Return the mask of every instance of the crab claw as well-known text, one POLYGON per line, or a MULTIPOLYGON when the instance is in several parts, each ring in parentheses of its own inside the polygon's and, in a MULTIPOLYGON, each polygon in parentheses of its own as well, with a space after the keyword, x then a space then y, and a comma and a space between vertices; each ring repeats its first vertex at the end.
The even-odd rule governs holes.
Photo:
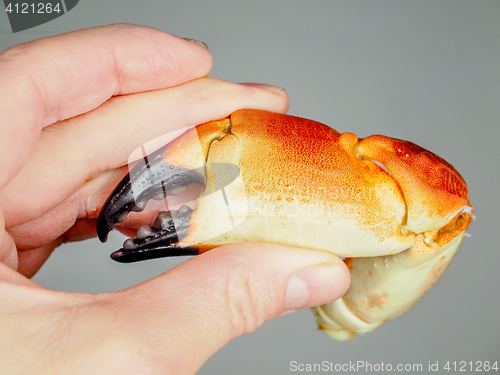
MULTIPOLYGON (((177 140, 147 156, 127 174, 112 192, 100 210, 97 221, 97 231, 99 239, 104 243, 107 239, 108 233, 118 224, 124 222, 129 213, 143 211, 149 199, 162 200, 169 196, 178 195, 190 185, 195 184, 205 186, 206 166, 206 156, 211 143, 216 139, 224 137, 223 129, 227 127, 228 123, 222 120, 211 123, 203 128, 189 130, 177 140)), ((189 223, 193 210, 187 206, 182 206, 177 210, 159 212, 153 227, 144 226, 138 229, 135 239, 128 239, 123 243, 123 248, 111 254, 112 259, 121 262, 127 263, 168 256, 195 255, 199 253, 198 248, 185 245, 175 245, 186 236, 189 229, 189 223)))
POLYGON ((345 295, 336 301, 313 309, 320 327, 332 337, 341 340, 353 338, 357 332, 369 332, 408 309, 429 289, 445 270, 457 249, 473 216, 465 181, 451 165, 438 156, 412 143, 375 134, 360 140, 352 133, 340 133, 323 124, 291 116, 256 110, 240 110, 221 120, 208 122, 188 131, 146 159, 144 163, 135 167, 113 192, 99 214, 98 231, 101 240, 105 240, 108 232, 130 212, 143 210, 148 199, 162 199, 193 183, 205 185, 195 211, 184 205, 178 211, 160 212, 154 225, 139 228, 135 239, 127 239, 121 249, 111 255, 122 263, 167 256, 198 254, 219 246, 244 242, 265 242, 327 251, 344 258, 351 271, 351 286, 345 295))

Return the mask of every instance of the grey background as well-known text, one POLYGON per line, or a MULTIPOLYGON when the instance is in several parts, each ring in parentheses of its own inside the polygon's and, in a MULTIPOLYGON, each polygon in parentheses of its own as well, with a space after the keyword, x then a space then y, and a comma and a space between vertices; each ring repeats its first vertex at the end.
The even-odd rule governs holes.
MULTIPOLYGON (((11 34, 6 13, 0 13, 0 50, 19 43, 72 30, 118 22, 142 24, 206 42, 214 56, 214 68, 211 76, 239 82, 263 82, 285 87, 291 99, 290 114, 322 121, 341 131, 351 131, 361 137, 377 133, 410 140, 437 153, 454 165, 467 181, 477 217, 450 268, 433 289, 410 311, 373 332, 348 343, 335 342, 316 330, 310 311, 301 311, 268 323, 252 334, 236 339, 212 357, 200 370, 200 374, 236 373, 241 374, 288 374, 291 360, 300 363, 366 361, 373 363, 422 363, 425 373, 429 362, 461 361, 500 360, 500 324, 499 320, 500 250, 497 243, 499 206, 497 197, 500 186, 498 157, 500 105, 500 1, 314 1, 257 1, 236 3, 232 1, 108 1, 82 1, 69 14, 29 31, 11 34)), ((123 238, 116 234, 104 245, 95 240, 59 247, 33 280, 53 289, 90 292, 110 291, 133 285, 163 272, 182 261, 167 259, 132 265, 116 264, 109 259, 109 253, 121 245, 123 238)))

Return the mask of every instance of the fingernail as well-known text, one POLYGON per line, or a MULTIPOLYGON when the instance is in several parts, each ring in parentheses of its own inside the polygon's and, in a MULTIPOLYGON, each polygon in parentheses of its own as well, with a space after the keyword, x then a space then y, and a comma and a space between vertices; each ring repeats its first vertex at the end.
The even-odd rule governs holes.
POLYGON ((242 85, 259 88, 273 93, 278 94, 284 91, 285 91, 285 89, 281 87, 264 84, 256 83, 242 83, 242 85))
POLYGON ((287 287, 284 311, 293 310, 309 307, 317 306, 331 302, 343 296, 347 290, 349 285, 349 278, 343 269, 335 263, 330 263, 303 269, 290 277, 287 287))
POLYGON ((208 47, 207 44, 201 41, 199 41, 194 39, 186 38, 182 38, 190 42, 194 43, 207 49, 208 51, 208 47))
POLYGON ((285 89, 281 87, 268 85, 263 85, 262 88, 270 92, 277 94, 282 92, 286 90, 285 89))

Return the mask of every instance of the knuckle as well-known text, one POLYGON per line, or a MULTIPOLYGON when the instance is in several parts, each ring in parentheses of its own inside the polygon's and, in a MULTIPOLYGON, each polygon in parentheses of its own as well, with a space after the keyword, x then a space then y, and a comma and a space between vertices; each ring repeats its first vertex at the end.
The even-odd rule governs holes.
POLYGON ((228 319, 231 325, 234 337, 255 331, 260 326, 267 320, 272 310, 272 291, 262 280, 253 268, 242 265, 236 268, 232 268, 226 275, 225 290, 223 294, 227 311, 228 319))
POLYGON ((19 65, 23 66, 22 61, 28 61, 30 56, 29 49, 27 44, 16 45, 11 47, 0 53, 0 63, 3 68, 12 67, 18 67, 19 65))
POLYGON ((16 271, 18 267, 18 259, 17 250, 13 239, 7 231, 0 229, 0 263, 3 263, 16 271))

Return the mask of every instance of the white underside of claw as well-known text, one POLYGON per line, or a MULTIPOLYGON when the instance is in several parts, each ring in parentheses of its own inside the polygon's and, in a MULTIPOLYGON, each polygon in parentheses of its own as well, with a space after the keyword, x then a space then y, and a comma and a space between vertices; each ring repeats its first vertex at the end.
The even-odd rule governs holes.
POLYGON ((321 329, 329 336, 337 340, 342 341, 350 340, 354 338, 356 333, 363 333, 370 332, 379 327, 383 323, 368 323, 362 320, 351 311, 342 298, 329 304, 316 307, 312 309, 321 329))
POLYGON ((462 233, 441 248, 426 245, 422 235, 417 236, 417 241, 411 249, 393 256, 354 259, 351 271, 351 286, 344 297, 332 303, 315 308, 313 311, 321 328, 330 336, 338 340, 345 340, 353 338, 356 333, 369 332, 375 329, 384 322, 402 313, 412 306, 434 283, 444 271, 458 248, 465 233, 462 233))
POLYGON ((377 237, 371 227, 365 226, 360 226, 358 220, 352 220, 342 214, 341 210, 337 212, 326 209, 320 205, 307 204, 297 201, 288 202, 282 206, 267 202, 265 198, 254 197, 243 201, 231 199, 230 187, 224 190, 230 204, 225 206, 222 194, 204 197, 205 201, 200 201, 198 208, 193 214, 192 222, 196 223, 196 228, 181 243, 188 245, 203 243, 210 245, 222 245, 238 242, 243 238, 253 242, 267 242, 300 247, 330 251, 338 256, 361 257, 368 256, 372 254, 383 255, 396 254, 405 250, 412 246, 415 240, 415 236, 403 236, 398 233, 397 226, 392 229, 394 233, 390 233, 384 238, 377 237), (202 220, 209 216, 211 220, 202 220), (307 214, 313 212, 314 216, 307 214))

